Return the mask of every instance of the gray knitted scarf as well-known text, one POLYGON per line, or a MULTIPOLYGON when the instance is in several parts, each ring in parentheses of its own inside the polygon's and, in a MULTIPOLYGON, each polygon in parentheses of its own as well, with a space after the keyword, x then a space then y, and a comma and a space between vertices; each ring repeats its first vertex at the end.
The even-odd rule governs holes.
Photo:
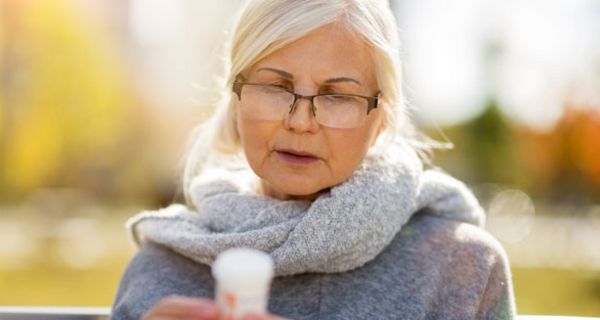
POLYGON ((145 211, 130 219, 127 224, 136 243, 140 245, 148 241, 163 245, 200 263, 210 265, 221 251, 234 247, 249 247, 268 252, 275 261, 275 275, 290 275, 308 272, 342 272, 359 267, 373 259, 388 245, 413 214, 422 211, 452 219, 482 226, 484 219, 483 211, 474 197, 464 184, 438 171, 423 170, 422 163, 412 149, 401 143, 391 145, 372 147, 361 165, 348 180, 331 188, 312 201, 288 200, 284 201, 258 195, 241 185, 241 174, 214 174, 209 178, 198 178, 192 184, 192 200, 195 210, 176 204, 157 211, 145 211))

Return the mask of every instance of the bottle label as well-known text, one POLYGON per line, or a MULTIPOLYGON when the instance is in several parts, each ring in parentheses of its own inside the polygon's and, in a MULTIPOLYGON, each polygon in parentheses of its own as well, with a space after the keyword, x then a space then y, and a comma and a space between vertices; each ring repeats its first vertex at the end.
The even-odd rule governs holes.
POLYGON ((256 294, 240 294, 229 291, 225 291, 217 290, 217 302, 226 320, 234 320, 241 319, 246 313, 254 313, 258 314, 265 313, 266 309, 266 295, 256 294))

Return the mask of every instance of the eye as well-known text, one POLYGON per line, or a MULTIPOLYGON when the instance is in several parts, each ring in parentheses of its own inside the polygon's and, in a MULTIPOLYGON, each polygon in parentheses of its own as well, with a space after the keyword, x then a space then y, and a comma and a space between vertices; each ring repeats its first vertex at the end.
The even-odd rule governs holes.
POLYGON ((277 84, 276 85, 272 85, 273 87, 281 89, 288 91, 291 91, 291 88, 288 86, 277 84))
POLYGON ((277 80, 279 81, 275 81, 267 83, 265 83, 271 86, 283 89, 289 91, 293 91, 293 87, 291 83, 287 81, 277 80))
POLYGON ((333 94, 329 95, 326 95, 327 99, 331 101, 340 102, 349 102, 357 100, 356 97, 348 95, 338 94, 333 94))
POLYGON ((279 85, 269 84, 262 84, 258 86, 262 91, 266 93, 277 94, 283 93, 287 91, 287 89, 286 88, 279 85))

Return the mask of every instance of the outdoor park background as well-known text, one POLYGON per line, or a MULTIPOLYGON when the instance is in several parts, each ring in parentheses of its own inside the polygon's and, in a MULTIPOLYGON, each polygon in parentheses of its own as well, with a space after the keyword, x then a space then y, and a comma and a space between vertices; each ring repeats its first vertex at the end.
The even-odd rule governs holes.
MULTIPOLYGON (((181 199, 178 193, 178 173, 186 139, 193 125, 205 119, 217 97, 214 88, 220 67, 220 45, 240 1, 141 0, 0 0, 0 305, 110 306, 125 265, 135 251, 123 227, 126 218, 144 209, 155 209, 181 199)), ((511 260, 518 312, 522 314, 559 314, 600 316, 600 2, 595 0, 455 0, 404 0, 391 2, 400 20, 407 96, 414 107, 413 116, 433 138, 454 143, 455 150, 436 152, 435 163, 469 184, 488 211, 487 229, 503 243, 511 260)))

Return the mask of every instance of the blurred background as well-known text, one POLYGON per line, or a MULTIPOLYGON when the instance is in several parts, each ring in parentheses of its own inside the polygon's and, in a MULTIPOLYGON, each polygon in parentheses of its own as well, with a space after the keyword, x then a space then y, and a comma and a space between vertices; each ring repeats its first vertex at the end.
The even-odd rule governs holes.
MULTIPOLYGON (((190 129, 208 116, 217 97, 215 87, 222 68, 222 42, 242 1, 146 0, 0 0, 0 305, 110 306, 125 265, 135 251, 123 226, 127 218, 144 209, 156 209, 181 199, 178 188, 181 159, 190 129)), ((505 246, 511 262, 518 310, 520 314, 559 314, 600 316, 600 0, 398 0, 391 3, 400 23, 406 92, 415 119, 434 139, 454 143, 455 149, 436 153, 435 164, 468 183, 488 212, 487 228, 505 246)))

